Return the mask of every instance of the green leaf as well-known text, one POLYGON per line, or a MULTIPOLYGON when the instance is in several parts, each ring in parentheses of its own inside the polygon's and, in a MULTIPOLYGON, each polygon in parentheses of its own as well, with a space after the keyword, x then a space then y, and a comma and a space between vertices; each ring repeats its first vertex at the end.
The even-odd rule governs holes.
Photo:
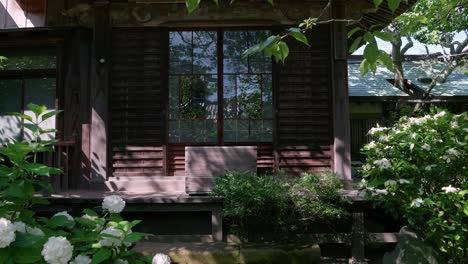
POLYGON ((118 222, 124 221, 123 220, 123 219, 120 215, 115 213, 111 213, 110 216, 111 221, 118 222))
POLYGON ((395 12, 395 10, 399 7, 401 0, 387 0, 388 5, 389 9, 393 12, 391 13, 395 12))
POLYGON ((185 3, 186 3, 186 7, 190 15, 190 13, 191 13, 199 7, 200 1, 201 0, 186 0, 185 3))
POLYGON ((272 6, 274 6, 274 1, 272 0, 265 0, 272 6))
POLYGON ((279 52, 280 56, 279 58, 284 64, 285 59, 288 57, 289 53, 289 49, 286 43, 282 41, 281 40, 278 44, 279 52))
POLYGON ((22 124, 25 125, 23 126, 33 132, 37 131, 39 129, 38 125, 30 123, 26 123, 22 124))
POLYGON ((20 117, 21 118, 32 122, 33 120, 34 119, 30 116, 22 113, 14 112, 8 112, 7 114, 20 117))
POLYGON ((301 42, 306 45, 309 46, 310 46, 307 38, 301 31, 299 28, 291 28, 288 30, 289 32, 288 34, 295 38, 297 41, 301 42))
POLYGON ((25 163, 24 166, 25 169, 37 175, 44 176, 49 176, 51 168, 45 165, 37 163, 25 163))
POLYGON ((378 8, 383 1, 384 0, 373 0, 375 7, 378 8))
POLYGON ((356 27, 354 28, 348 32, 347 37, 349 38, 355 34, 357 32, 363 29, 359 28, 361 27, 356 27))
POLYGON ((361 62, 360 67, 360 75, 361 77, 365 75, 369 70, 369 64, 367 60, 365 59, 361 62))
POLYGON ((386 66, 389 71, 394 72, 393 60, 392 59, 390 55, 383 51, 380 51, 379 54, 379 58, 380 62, 386 66))
POLYGON ((375 42, 367 44, 364 50, 364 57, 369 63, 370 64, 375 64, 379 56, 379 52, 377 44, 375 42))
POLYGON ((30 110, 38 117, 47 110, 47 107, 44 105, 37 105, 32 103, 28 103, 26 107, 30 110))
POLYGON ((363 35, 364 42, 365 40, 368 43, 372 43, 376 42, 374 36, 371 34, 373 33, 367 32, 363 35))
POLYGON ((42 115, 41 119, 41 123, 42 122, 52 117, 57 115, 62 112, 64 111, 62 110, 52 110, 54 111, 50 111, 42 115))
POLYGON ((467 216, 468 214, 468 204, 465 204, 463 210, 463 211, 467 216))
POLYGON ((41 135, 46 134, 53 133, 57 132, 57 129, 44 129, 46 130, 39 129, 39 132, 41 135))
POLYGON ((33 247, 38 246, 45 242, 45 238, 41 236, 37 236, 26 233, 16 232, 16 238, 13 244, 16 247, 25 248, 29 248, 33 247))
POLYGON ((74 223, 74 221, 68 219, 66 216, 62 215, 56 215, 58 216, 54 216, 49 220, 48 224, 53 227, 73 227, 74 223))
POLYGON ((124 241, 129 243, 133 243, 138 241, 143 238, 143 237, 147 235, 146 234, 137 232, 133 232, 135 233, 132 233, 125 237, 124 241))
POLYGON ((361 43, 362 37, 360 36, 357 38, 356 38, 349 49, 349 52, 352 53, 357 50, 360 43, 361 43))
POLYGON ((95 253, 93 257, 91 263, 94 264, 98 264, 103 262, 109 259, 111 259, 110 258, 112 254, 111 250, 106 248, 102 248, 98 250, 96 254, 95 253))
POLYGON ((374 31, 373 34, 377 37, 385 41, 389 42, 393 40, 393 36, 390 32, 386 32, 374 31))
POLYGON ((98 214, 93 210, 86 208, 83 210, 84 213, 90 216, 97 217, 98 217, 98 214))

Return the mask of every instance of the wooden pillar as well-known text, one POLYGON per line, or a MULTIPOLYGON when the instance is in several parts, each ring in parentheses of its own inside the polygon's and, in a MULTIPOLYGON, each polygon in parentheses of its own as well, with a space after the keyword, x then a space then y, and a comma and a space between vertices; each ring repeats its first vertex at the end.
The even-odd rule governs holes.
POLYGON ((109 22, 109 1, 97 1, 93 3, 94 16, 93 55, 91 61, 91 91, 90 95, 91 113, 90 152, 91 166, 91 175, 90 179, 91 183, 96 182, 101 182, 106 180, 108 175, 108 112, 108 100, 109 88, 108 90, 109 66, 108 57, 110 29, 109 22))
MULTIPOLYGON (((349 102, 348 89, 347 62, 347 41, 346 22, 333 21, 331 25, 332 35, 331 33, 332 55, 332 74, 333 120, 333 134, 334 138, 333 151, 333 171, 339 175, 347 184, 347 188, 351 187, 352 180, 351 175, 350 140, 349 102)), ((345 16, 345 0, 333 0, 331 14, 333 19, 343 19, 345 16)))

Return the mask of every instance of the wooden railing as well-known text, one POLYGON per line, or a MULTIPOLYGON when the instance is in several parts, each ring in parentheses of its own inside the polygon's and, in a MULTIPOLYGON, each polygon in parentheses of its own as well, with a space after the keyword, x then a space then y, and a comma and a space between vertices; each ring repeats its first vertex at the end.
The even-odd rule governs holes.
POLYGON ((52 144, 54 151, 47 154, 44 160, 46 165, 57 168, 61 169, 64 173, 58 175, 54 175, 50 177, 50 182, 55 192, 68 190, 73 187, 71 179, 72 159, 75 143, 74 141, 60 141, 52 144))

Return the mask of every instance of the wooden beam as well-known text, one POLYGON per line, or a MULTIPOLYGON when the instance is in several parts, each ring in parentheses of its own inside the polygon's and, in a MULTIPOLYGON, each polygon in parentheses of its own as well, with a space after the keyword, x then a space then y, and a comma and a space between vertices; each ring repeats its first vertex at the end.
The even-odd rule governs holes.
MULTIPOLYGON (((343 22, 332 22, 331 27, 332 32, 331 36, 332 52, 332 75, 333 119, 333 134, 334 138, 333 151, 333 171, 339 175, 347 183, 347 188, 351 188, 352 179, 351 176, 350 138, 349 105, 347 69, 347 41, 346 24, 343 22)), ((334 0, 332 6, 332 17, 336 19, 342 19, 345 15, 345 4, 344 0, 334 0)))

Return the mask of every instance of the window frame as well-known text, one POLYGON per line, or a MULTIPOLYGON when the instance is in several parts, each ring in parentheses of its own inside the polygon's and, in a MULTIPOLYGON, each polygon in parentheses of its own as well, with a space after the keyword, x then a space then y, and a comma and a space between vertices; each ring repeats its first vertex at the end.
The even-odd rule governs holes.
MULTIPOLYGON (((40 54, 41 50, 49 50, 54 51, 53 55, 55 55, 55 68, 29 69, 0 69, 0 80, 17 80, 21 81, 20 113, 25 113, 25 100, 26 80, 29 79, 48 78, 55 79, 55 92, 54 105, 53 109, 48 110, 55 110, 59 109, 59 97, 62 96, 60 82, 61 75, 59 74, 60 68, 61 57, 63 46, 57 41, 50 41, 41 42, 40 45, 33 45, 31 46, 23 44, 22 39, 19 39, 20 44, 16 46, 10 43, 3 45, 0 42, 0 47, 6 54, 0 54, 8 58, 8 53, 11 51, 19 55, 18 48, 26 49, 28 53, 35 53, 40 54)), ((60 119, 56 115, 55 128, 58 131, 54 134, 56 139, 60 139, 63 133, 61 133, 63 125, 60 119)), ((20 131, 20 138, 24 139, 24 126, 21 126, 20 131)))
MULTIPOLYGON (((262 26, 258 27, 187 27, 168 27, 168 41, 167 43, 168 47, 167 66, 168 64, 167 77, 167 86, 166 88, 168 92, 166 111, 166 141, 169 145, 176 146, 235 146, 258 145, 273 145, 276 138, 276 85, 277 65, 272 58, 270 59, 271 63, 271 118, 265 119, 259 119, 271 121, 272 125, 271 137, 271 141, 248 141, 226 142, 224 140, 224 75, 224 34, 222 33, 229 31, 268 31, 272 34, 276 33, 276 28, 269 26, 262 26), (170 111, 169 88, 170 64, 170 45, 169 36, 171 32, 182 32, 184 31, 188 32, 199 31, 208 31, 217 33, 216 55, 218 63, 217 64, 217 72, 212 75, 217 75, 217 114, 216 118, 217 124, 217 142, 171 142, 169 135, 170 133, 170 111)), ((252 74, 251 72, 246 75, 252 74)))

